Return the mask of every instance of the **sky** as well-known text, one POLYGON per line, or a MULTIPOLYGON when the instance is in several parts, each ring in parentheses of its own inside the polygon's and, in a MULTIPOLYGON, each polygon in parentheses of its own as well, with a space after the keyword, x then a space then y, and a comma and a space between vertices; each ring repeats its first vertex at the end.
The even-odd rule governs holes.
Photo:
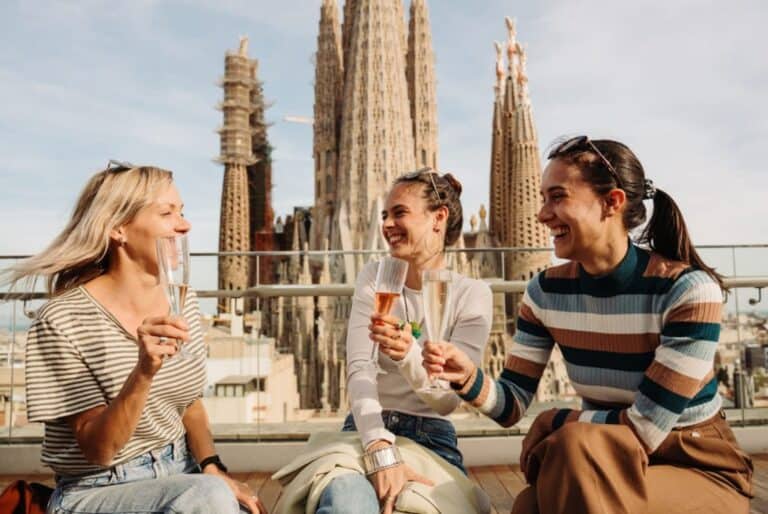
MULTIPOLYGON (((285 116, 312 116, 314 67, 320 0, 158 0, 104 1, 4 0, 0 5, 0 254, 27 254, 42 250, 63 226, 86 179, 113 158, 143 164, 153 164, 173 170, 192 225, 193 250, 214 252, 218 245, 218 218, 223 168, 215 162, 221 113, 213 109, 224 93, 215 83, 223 73, 224 52, 237 48, 239 35, 250 36, 250 56, 258 59, 266 98, 275 103, 267 112, 274 151, 273 198, 276 215, 286 215, 294 206, 312 204, 311 126, 283 121, 285 116)), ((768 177, 764 171, 764 150, 768 140, 768 30, 768 3, 763 1, 655 0, 624 2, 605 0, 545 0, 536 2, 431 0, 429 4, 436 62, 440 156, 439 167, 463 180, 465 213, 476 212, 483 203, 487 205, 495 55, 492 41, 506 38, 504 15, 517 18, 518 39, 527 45, 529 85, 542 152, 562 134, 587 134, 594 138, 613 138, 628 144, 642 160, 648 177, 678 200, 696 244, 767 243, 768 236, 768 177)), ((739 274, 768 274, 768 249, 740 253, 739 274)), ((715 252, 716 265, 730 266, 729 252, 715 252)))

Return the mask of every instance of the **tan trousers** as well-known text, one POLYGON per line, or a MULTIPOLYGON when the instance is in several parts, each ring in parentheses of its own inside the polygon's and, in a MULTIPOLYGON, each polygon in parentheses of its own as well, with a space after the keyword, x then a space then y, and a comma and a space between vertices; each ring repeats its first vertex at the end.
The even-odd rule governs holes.
POLYGON ((720 413, 711 419, 696 425, 673 431, 653 454, 648 456, 629 427, 622 425, 604 425, 575 422, 567 423, 536 446, 532 452, 527 477, 532 485, 522 491, 515 501, 511 514, 680 514, 685 513, 708 514, 745 514, 749 512, 749 500, 752 496, 752 461, 738 446, 731 430, 720 413))

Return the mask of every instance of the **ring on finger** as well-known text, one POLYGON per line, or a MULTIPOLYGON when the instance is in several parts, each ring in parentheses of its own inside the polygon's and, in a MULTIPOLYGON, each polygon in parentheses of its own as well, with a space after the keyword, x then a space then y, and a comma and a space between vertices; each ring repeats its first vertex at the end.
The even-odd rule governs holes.
POLYGON ((405 328, 406 322, 401 320, 397 325, 397 327, 398 331, 402 331, 405 328))
POLYGON ((168 340, 167 337, 163 336, 160 336, 158 339, 159 344, 166 344, 168 340))

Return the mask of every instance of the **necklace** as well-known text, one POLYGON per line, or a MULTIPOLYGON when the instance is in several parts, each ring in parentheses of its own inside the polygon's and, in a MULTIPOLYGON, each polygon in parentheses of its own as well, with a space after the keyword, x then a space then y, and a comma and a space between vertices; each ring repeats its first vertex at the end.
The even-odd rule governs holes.
POLYGON ((408 307, 407 303, 407 299, 405 295, 405 289, 403 289, 403 293, 402 295, 404 303, 405 311, 406 322, 410 325, 412 334, 415 339, 419 339, 422 333, 422 327, 420 323, 416 321, 411 321, 409 317, 408 307))

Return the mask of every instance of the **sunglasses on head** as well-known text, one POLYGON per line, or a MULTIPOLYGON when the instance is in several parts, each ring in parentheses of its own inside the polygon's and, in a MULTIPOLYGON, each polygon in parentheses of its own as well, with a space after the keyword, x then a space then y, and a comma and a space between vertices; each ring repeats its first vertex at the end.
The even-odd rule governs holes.
POLYGON ((617 184, 618 188, 623 189, 623 184, 616 170, 609 160, 605 156, 589 138, 588 136, 583 135, 571 138, 563 142, 549 152, 548 159, 553 159, 570 153, 580 149, 585 149, 594 152, 602 161, 606 166, 609 172, 617 184))
POLYGON ((438 200, 442 199, 441 198, 434 177, 438 173, 429 167, 425 167, 402 175, 401 178, 405 180, 414 180, 420 178, 422 174, 428 173, 429 178, 432 186, 438 200))
POLYGON ((107 166, 106 171, 113 172, 121 172, 130 170, 136 168, 137 166, 131 163, 123 161, 113 160, 115 159, 110 159, 107 166))

